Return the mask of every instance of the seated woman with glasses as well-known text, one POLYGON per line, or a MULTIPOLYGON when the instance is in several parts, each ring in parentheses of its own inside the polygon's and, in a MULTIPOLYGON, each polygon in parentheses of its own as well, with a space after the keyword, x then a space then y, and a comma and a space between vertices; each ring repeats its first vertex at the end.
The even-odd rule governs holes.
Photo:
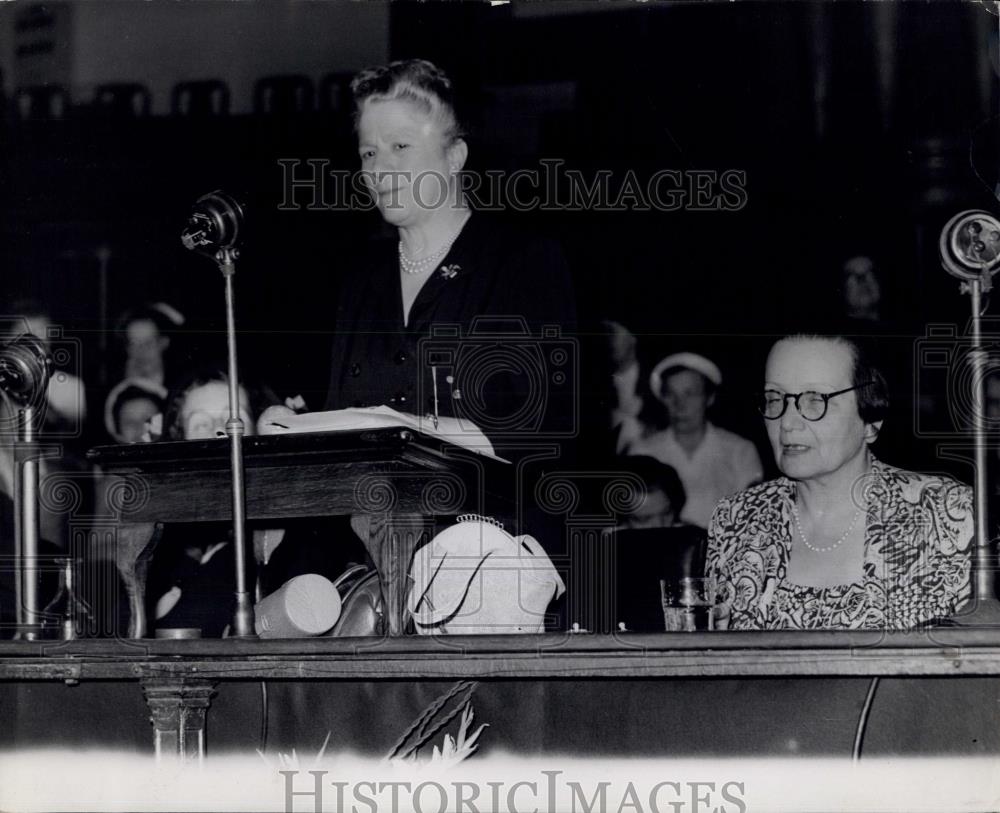
POLYGON ((950 478, 903 471, 876 460, 868 447, 877 437, 888 408, 887 383, 856 343, 844 337, 794 336, 779 340, 769 352, 760 407, 777 464, 784 476, 747 489, 719 502, 710 524, 706 573, 719 579, 719 628, 744 629, 910 629, 955 614, 971 596, 970 571, 974 527, 971 488, 950 478))

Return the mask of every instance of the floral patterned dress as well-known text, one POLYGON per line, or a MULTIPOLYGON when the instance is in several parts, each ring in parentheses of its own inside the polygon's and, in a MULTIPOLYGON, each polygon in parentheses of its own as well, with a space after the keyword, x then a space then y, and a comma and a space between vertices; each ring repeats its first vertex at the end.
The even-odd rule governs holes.
POLYGON ((971 553, 974 528, 971 488, 948 477, 907 472, 873 460, 871 472, 863 486, 867 507, 862 580, 855 583, 822 588, 792 584, 785 579, 793 532, 792 501, 795 497, 795 482, 784 477, 752 487, 720 501, 710 523, 706 574, 718 578, 721 601, 731 605, 729 629, 911 629, 954 613, 971 597, 971 553))

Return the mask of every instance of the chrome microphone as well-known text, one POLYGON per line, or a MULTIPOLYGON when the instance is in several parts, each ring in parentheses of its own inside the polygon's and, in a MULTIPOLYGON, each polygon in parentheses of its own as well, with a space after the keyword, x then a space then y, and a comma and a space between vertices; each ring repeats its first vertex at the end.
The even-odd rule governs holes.
POLYGON ((988 279, 1000 269, 1000 220, 988 212, 980 210, 968 210, 955 215, 944 226, 939 239, 939 251, 943 267, 951 275, 965 281, 980 280, 988 291, 988 279))
POLYGON ((987 518, 989 505, 988 486, 987 433, 983 406, 985 402, 986 353, 982 335, 983 297, 992 289, 992 277, 1000 268, 1000 220, 990 213, 982 210, 968 210, 955 215, 944 226, 939 241, 940 258, 945 271, 961 280, 960 293, 970 294, 970 351, 967 357, 970 368, 968 402, 975 406, 972 412, 972 436, 974 456, 974 495, 975 517, 974 588, 975 610, 963 618, 966 624, 983 623, 1000 624, 1000 607, 996 592, 997 557, 990 537, 987 518))
POLYGON ((44 415, 43 407, 54 363, 45 343, 33 334, 25 332, 0 347, 0 388, 18 408, 18 435, 15 447, 14 496, 16 505, 14 521, 15 577, 15 609, 19 637, 34 641, 40 634, 39 595, 39 545, 40 541, 39 508, 39 462, 37 450, 37 432, 44 415))
POLYGON ((181 235, 182 244, 188 249, 215 256, 218 251, 235 249, 240 240, 244 216, 244 206, 235 197, 220 190, 216 190, 198 199, 189 215, 187 223, 181 235))
POLYGON ((23 333, 0 347, 0 389, 4 392, 16 403, 21 406, 33 403, 44 397, 53 368, 53 360, 45 344, 42 340, 30 333, 23 333))
POLYGON ((198 199, 192 210, 180 239, 186 247, 214 260, 223 276, 225 285, 228 388, 229 392, 229 419, 226 424, 226 433, 230 440, 230 461, 232 476, 233 531, 235 556, 236 604, 232 627, 233 636, 239 638, 257 637, 254 631, 254 610, 247 584, 246 563, 246 503, 242 438, 246 430, 239 414, 239 383, 236 340, 234 278, 245 209, 234 197, 218 189, 198 199))

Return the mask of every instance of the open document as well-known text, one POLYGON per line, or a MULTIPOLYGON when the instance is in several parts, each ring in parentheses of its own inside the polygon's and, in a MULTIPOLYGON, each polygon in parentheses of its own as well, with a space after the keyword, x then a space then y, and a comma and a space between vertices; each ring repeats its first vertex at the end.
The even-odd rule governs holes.
POLYGON ((448 417, 417 416, 400 412, 385 406, 283 415, 264 422, 258 429, 263 434, 303 433, 405 427, 445 440, 456 445, 502 462, 510 462, 497 456, 491 443, 479 428, 469 421, 448 417))

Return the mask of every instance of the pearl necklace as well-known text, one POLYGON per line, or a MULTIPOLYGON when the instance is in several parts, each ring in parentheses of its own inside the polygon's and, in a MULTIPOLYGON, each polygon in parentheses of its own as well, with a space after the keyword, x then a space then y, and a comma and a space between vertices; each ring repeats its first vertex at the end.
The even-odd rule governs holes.
POLYGON ((796 507, 796 501, 794 497, 791 502, 792 512, 796 528, 803 542, 808 549, 818 553, 824 553, 832 551, 841 545, 847 538, 853 530, 859 518, 863 512, 863 507, 859 507, 855 513, 853 518, 846 530, 836 542, 831 545, 821 547, 813 545, 809 542, 803 530, 801 523, 799 514, 796 507))
POLYGON ((405 273, 413 275, 423 273, 436 265, 447 253, 463 229, 468 217, 465 217, 453 235, 439 248, 429 255, 418 260, 410 259, 405 253, 402 239, 398 244, 398 251, 401 270, 405 273))

